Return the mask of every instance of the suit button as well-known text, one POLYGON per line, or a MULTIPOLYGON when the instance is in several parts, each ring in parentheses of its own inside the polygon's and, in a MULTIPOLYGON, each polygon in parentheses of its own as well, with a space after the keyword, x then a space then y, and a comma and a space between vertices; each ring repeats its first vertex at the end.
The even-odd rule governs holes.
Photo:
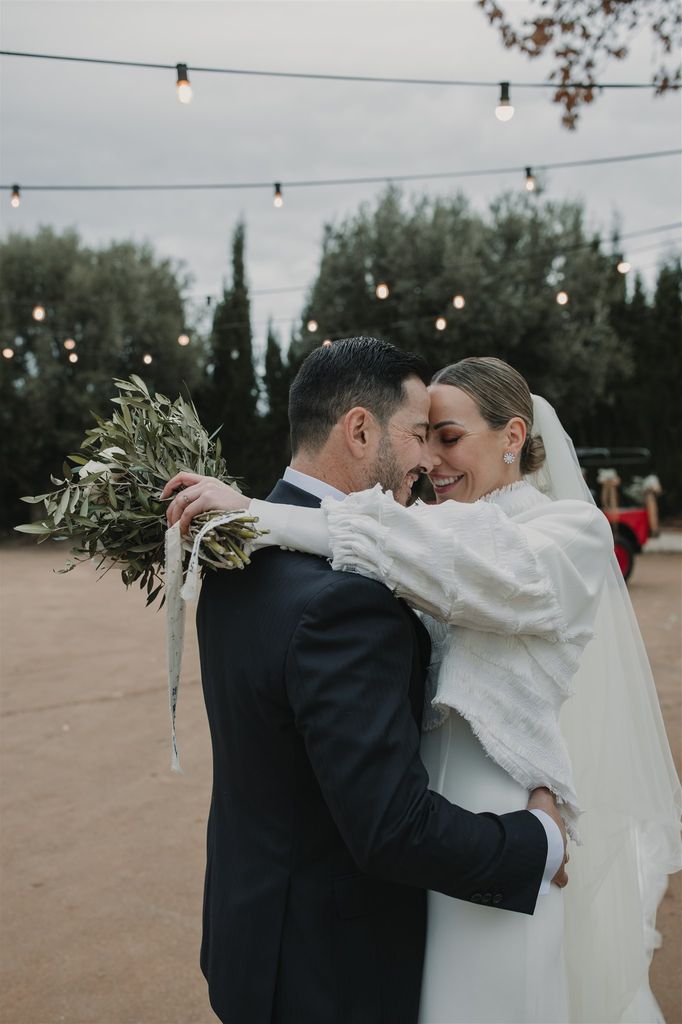
POLYGON ((481 903, 483 898, 481 893, 474 893, 471 897, 471 901, 475 903, 481 903))
POLYGON ((501 903, 503 898, 501 893, 495 893, 493 896, 493 901, 492 899, 493 904, 497 905, 501 903))
POLYGON ((484 893, 482 897, 482 902, 485 904, 489 904, 491 903, 493 898, 491 893, 484 893))

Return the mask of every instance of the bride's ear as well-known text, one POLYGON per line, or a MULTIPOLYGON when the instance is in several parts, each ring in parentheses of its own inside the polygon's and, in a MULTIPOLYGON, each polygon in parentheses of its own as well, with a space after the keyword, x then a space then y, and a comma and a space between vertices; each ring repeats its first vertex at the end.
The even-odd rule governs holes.
POLYGON ((506 444, 506 450, 513 452, 518 457, 519 457, 527 436, 527 427, 525 421, 520 417, 513 417, 509 422, 505 428, 506 444))

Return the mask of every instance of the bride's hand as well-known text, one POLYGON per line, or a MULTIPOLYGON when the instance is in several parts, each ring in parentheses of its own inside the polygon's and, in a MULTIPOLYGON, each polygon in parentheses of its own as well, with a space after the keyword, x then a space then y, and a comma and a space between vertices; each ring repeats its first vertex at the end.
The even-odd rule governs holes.
POLYGON ((167 499, 174 495, 167 509, 166 516, 169 527, 179 521, 181 532, 186 533, 193 518, 203 512, 217 510, 228 511, 239 511, 248 509, 250 503, 249 499, 218 479, 187 472, 180 472, 167 482, 161 494, 161 500, 167 499))
POLYGON ((556 800, 551 791, 543 786, 532 791, 527 805, 529 810, 542 810, 548 814, 560 829, 564 845, 564 857, 561 865, 551 882, 561 888, 568 884, 568 877, 566 868, 569 858, 567 843, 567 837, 565 825, 562 817, 558 810, 556 800))

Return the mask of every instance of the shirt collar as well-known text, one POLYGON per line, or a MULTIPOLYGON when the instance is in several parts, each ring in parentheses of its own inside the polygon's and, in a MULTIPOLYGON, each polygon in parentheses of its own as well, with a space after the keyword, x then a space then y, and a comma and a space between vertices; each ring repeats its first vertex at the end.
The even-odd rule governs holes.
POLYGON ((289 466, 285 470, 283 476, 283 480, 321 499, 330 496, 338 500, 344 500, 347 496, 345 493, 325 482, 296 470, 289 466))

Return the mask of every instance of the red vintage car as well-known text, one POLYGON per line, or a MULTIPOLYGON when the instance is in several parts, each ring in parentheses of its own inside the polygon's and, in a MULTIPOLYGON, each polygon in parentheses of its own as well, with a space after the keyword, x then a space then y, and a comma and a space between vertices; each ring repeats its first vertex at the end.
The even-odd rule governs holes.
MULTIPOLYGON (((636 555, 640 553, 649 536, 655 536, 658 530, 658 523, 652 528, 649 510, 643 505, 637 504, 625 496, 620 499, 615 507, 602 508, 611 525, 614 536, 614 550, 624 578, 627 582, 632 572, 636 555)), ((644 466, 649 462, 651 455, 647 448, 576 448, 578 459, 585 472, 586 479, 595 498, 599 504, 600 490, 596 482, 599 469, 616 469, 622 477, 627 477, 625 473, 620 474, 621 467, 644 466)))

